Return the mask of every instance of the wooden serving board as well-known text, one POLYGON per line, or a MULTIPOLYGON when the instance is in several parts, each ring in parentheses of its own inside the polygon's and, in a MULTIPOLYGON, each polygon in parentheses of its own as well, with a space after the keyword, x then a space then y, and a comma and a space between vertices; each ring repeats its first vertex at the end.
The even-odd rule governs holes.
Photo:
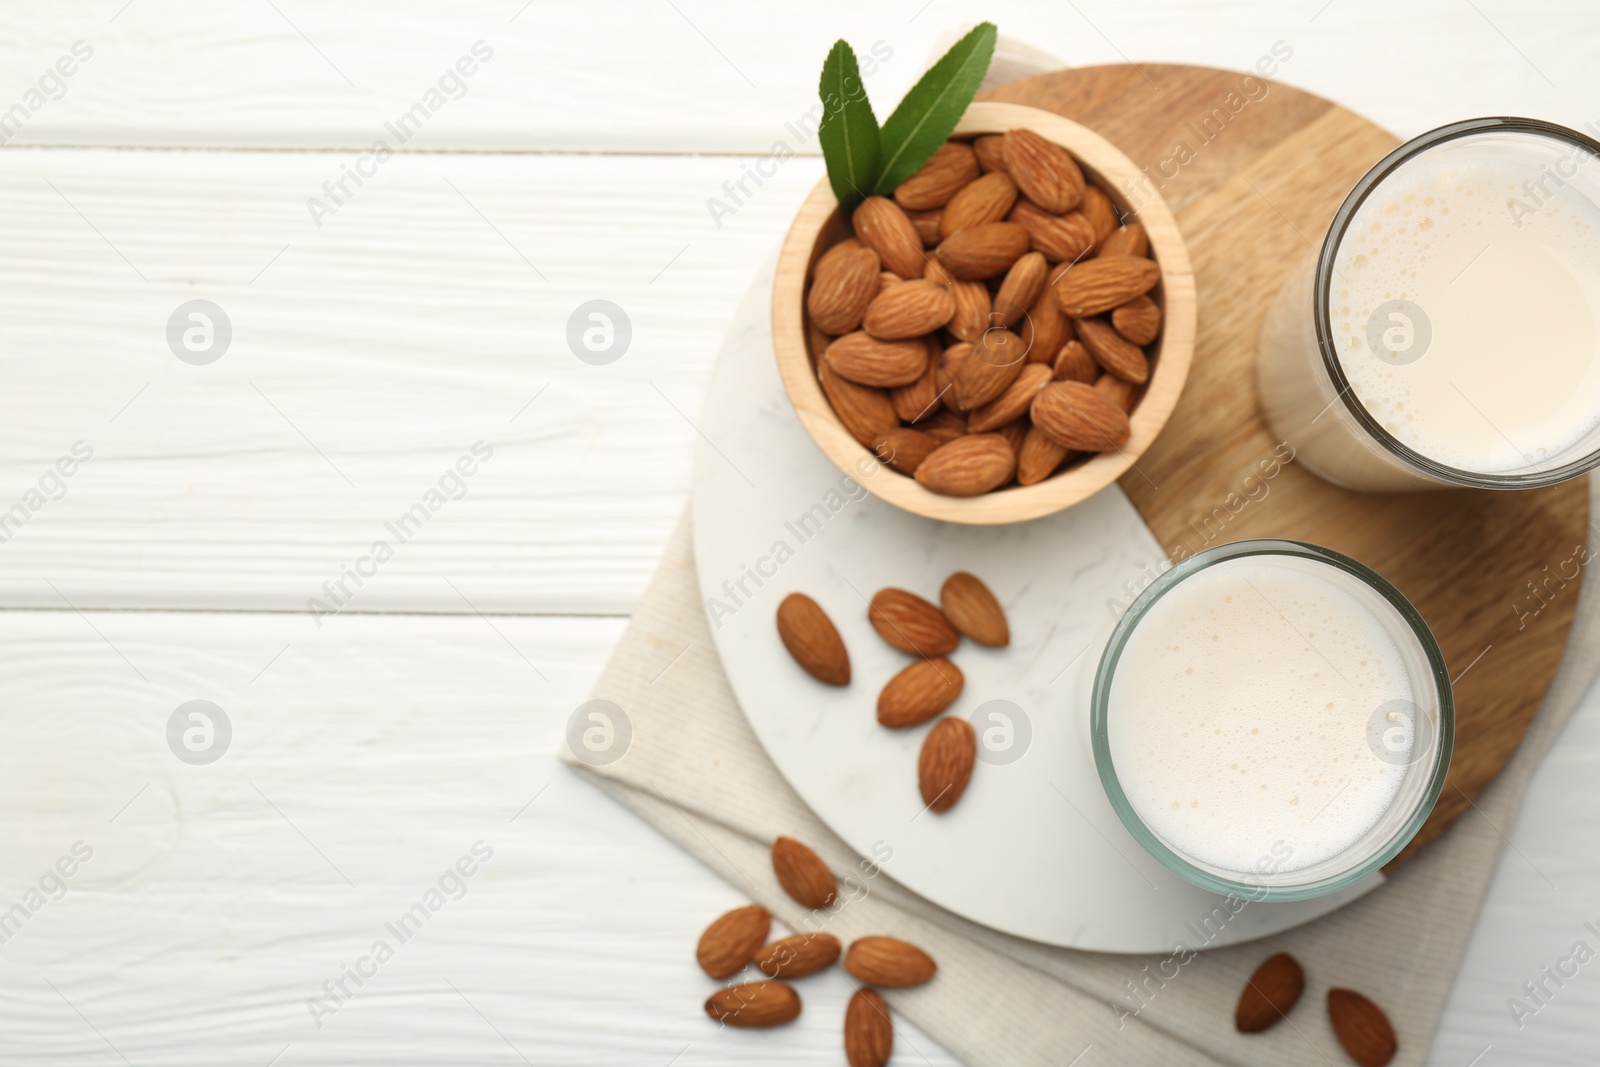
POLYGON ((1453 491, 1369 496, 1337 488, 1290 461, 1269 478, 1277 446, 1256 405, 1254 359, 1261 321, 1285 273, 1318 243, 1343 197, 1366 170, 1399 142, 1395 136, 1329 101, 1285 85, 1231 71, 1172 65, 1119 65, 1058 72, 1013 82, 984 96, 1058 112, 1099 132, 1134 160, 1175 214, 1192 259, 1199 301, 1198 333, 1187 388, 1162 435, 1120 483, 1169 555, 1253 537, 1285 537, 1322 544, 1355 557, 1386 576, 1417 606, 1439 639, 1455 682, 1457 730, 1448 781, 1429 822, 1393 863, 1402 863, 1461 815, 1516 749, 1559 664, 1574 615, 1587 547, 1589 504, 1587 479, 1528 492, 1453 491))

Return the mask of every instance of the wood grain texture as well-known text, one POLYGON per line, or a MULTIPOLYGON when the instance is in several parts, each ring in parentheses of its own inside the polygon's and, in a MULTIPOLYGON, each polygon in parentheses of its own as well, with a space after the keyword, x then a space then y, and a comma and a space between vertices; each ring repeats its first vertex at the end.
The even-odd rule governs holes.
MULTIPOLYGON (((1136 464, 1174 411, 1189 371, 1193 349, 1196 309, 1194 276, 1176 222, 1159 196, 1143 199, 1134 212, 1118 190, 1132 187, 1140 173, 1131 160, 1093 130, 1034 109, 982 101, 971 106, 954 133, 960 137, 1026 127, 1067 148, 1094 183, 1112 195, 1125 215, 1146 227, 1153 258, 1161 264, 1162 280, 1151 295, 1163 308, 1163 329, 1151 352, 1151 376, 1130 416, 1131 436, 1124 445, 1029 487, 1014 485, 978 496, 962 498, 932 492, 910 477, 893 472, 860 482, 876 496, 921 517, 964 524, 989 525, 1026 521, 1053 514, 1094 495, 1136 464)), ((853 476, 872 468, 875 458, 844 426, 821 391, 807 339, 808 325, 802 312, 806 282, 818 257, 845 231, 836 200, 825 179, 812 190, 786 236, 773 285, 772 316, 774 347, 785 389, 803 426, 827 457, 845 474, 853 476)))
POLYGON ((1263 473, 1281 443, 1268 431, 1257 408, 1253 366, 1259 325, 1285 271, 1320 240, 1335 210, 1357 178, 1398 142, 1393 135, 1328 101, 1274 82, 1265 94, 1245 94, 1239 72, 1150 65, 1134 78, 1126 68, 1096 68, 1045 75, 1004 86, 994 97, 1058 111, 1095 128, 1158 178, 1152 183, 1172 205, 1189 247, 1202 304, 1190 383, 1165 431, 1121 484, 1171 556, 1191 554, 1211 545, 1255 537, 1283 537, 1318 543, 1355 557, 1387 577, 1413 602, 1434 630, 1456 680, 1457 742, 1447 784, 1427 824, 1393 863, 1403 862, 1462 814, 1515 750, 1559 665, 1583 578, 1550 578, 1588 542, 1588 483, 1583 479, 1531 493, 1450 491, 1386 495, 1353 493, 1324 482, 1291 462, 1270 478, 1263 473), (1191 161, 1163 168, 1180 143, 1190 148, 1191 161), (1204 125, 1215 109, 1222 109, 1227 121, 1204 125))

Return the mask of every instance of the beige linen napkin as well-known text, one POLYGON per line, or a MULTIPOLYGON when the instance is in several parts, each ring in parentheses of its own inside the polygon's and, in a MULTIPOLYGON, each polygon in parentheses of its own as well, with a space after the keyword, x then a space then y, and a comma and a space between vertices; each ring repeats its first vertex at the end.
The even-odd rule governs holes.
MULTIPOLYGON (((920 988, 886 994, 893 1006, 973 1067, 1081 1064, 1222 1064, 1345 1063, 1321 1006, 1328 987, 1351 986, 1364 991, 1388 1011, 1400 1038, 1398 1065, 1422 1063, 1484 894, 1529 777, 1600 668, 1600 612, 1586 589, 1561 668, 1519 751, 1470 812, 1378 890, 1305 927, 1234 948, 1143 957, 1090 953, 1040 945, 982 928, 923 900, 872 867, 826 828, 782 777, 751 731, 721 668, 701 603, 686 511, 651 584, 592 695, 622 708, 632 732, 623 756, 607 766, 589 766, 564 748, 560 756, 795 930, 824 929, 846 941, 873 932, 901 936, 926 948, 940 964, 936 980, 920 988), (1275 951, 1290 951, 1308 967, 1308 986, 1300 1009, 1266 1034, 1243 1037, 1232 1026, 1234 1004, 1248 974, 1275 951), (772 839, 785 833, 813 845, 841 879, 841 900, 828 912, 808 913, 784 894, 774 878, 768 854, 772 839)), ((1060 66, 1045 54, 1001 38, 986 86, 1060 66)))

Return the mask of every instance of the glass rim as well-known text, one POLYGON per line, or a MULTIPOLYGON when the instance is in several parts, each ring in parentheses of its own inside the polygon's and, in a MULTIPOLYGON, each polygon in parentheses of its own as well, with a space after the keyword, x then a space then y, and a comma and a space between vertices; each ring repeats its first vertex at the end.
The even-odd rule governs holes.
POLYGON ((1341 367, 1333 339, 1329 309, 1334 260, 1345 232, 1365 200, 1390 173, 1422 152, 1456 139, 1492 132, 1530 133, 1569 143, 1600 160, 1600 142, 1578 130, 1545 120, 1510 116, 1494 116, 1459 121, 1433 129, 1401 144, 1382 158, 1357 182, 1334 216, 1318 252, 1312 297, 1314 328, 1323 363, 1339 400, 1348 414, 1381 446, 1423 475, 1456 486, 1495 489, 1526 489, 1558 484, 1600 466, 1600 446, 1573 461, 1548 470, 1529 473, 1488 473, 1464 470, 1439 462, 1411 448, 1387 431, 1355 395, 1341 367))
POLYGON ((1348 887, 1380 869, 1409 844, 1430 816, 1442 791, 1451 760, 1455 729, 1453 690, 1442 651, 1422 616, 1397 588, 1372 569, 1350 557, 1319 545, 1286 539, 1264 538, 1233 542, 1206 549, 1170 567, 1146 587, 1118 621, 1097 665, 1091 701, 1091 741, 1096 768, 1110 803, 1126 829, 1145 850, 1168 869, 1193 884, 1231 897, 1259 901, 1291 901, 1321 896, 1348 887), (1111 682, 1120 656, 1137 625, 1161 597, 1187 578, 1220 563, 1243 557, 1280 555, 1306 559, 1337 567, 1376 592, 1399 613, 1422 648, 1438 700, 1437 741, 1426 786, 1414 810, 1383 846, 1354 868, 1302 884, 1278 885, 1221 877, 1170 848, 1140 817, 1122 788, 1111 757, 1108 724, 1111 682))

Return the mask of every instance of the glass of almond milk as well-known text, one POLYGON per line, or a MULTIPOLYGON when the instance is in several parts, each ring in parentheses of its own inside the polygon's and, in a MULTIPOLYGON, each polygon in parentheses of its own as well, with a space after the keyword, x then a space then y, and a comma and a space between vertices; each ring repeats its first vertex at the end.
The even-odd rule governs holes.
POLYGON ((1515 489, 1555 484, 1600 465, 1600 142, 1552 123, 1520 118, 1486 118, 1456 123, 1419 136, 1383 158, 1352 190, 1334 218, 1320 248, 1292 272, 1269 310, 1259 342, 1258 389, 1266 420, 1303 463, 1331 482, 1360 491, 1395 491, 1456 486, 1515 489))
POLYGON ((1442 654, 1422 617, 1396 589, 1369 568, 1332 550, 1286 540, 1251 540, 1211 548, 1173 566, 1144 591, 1119 621, 1100 661, 1091 699, 1091 739, 1096 766, 1113 809, 1142 847, 1179 876, 1210 890, 1248 900, 1290 900, 1319 896, 1351 885, 1391 860, 1421 828, 1439 795, 1449 766, 1454 730, 1452 691, 1442 654))

